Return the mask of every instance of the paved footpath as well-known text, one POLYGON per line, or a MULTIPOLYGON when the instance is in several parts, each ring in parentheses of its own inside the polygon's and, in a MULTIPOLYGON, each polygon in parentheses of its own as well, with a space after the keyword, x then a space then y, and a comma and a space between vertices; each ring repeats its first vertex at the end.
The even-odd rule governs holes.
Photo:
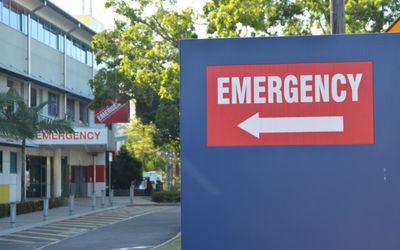
MULTIPOLYGON (((68 206, 66 207, 55 208, 49 210, 48 218, 47 222, 43 220, 43 212, 41 211, 32 213, 17 215, 16 220, 16 224, 14 228, 11 228, 10 221, 10 217, 2 218, 0 220, 0 236, 7 235, 36 227, 43 226, 60 221, 66 220, 93 214, 110 210, 111 211, 120 208, 127 207, 130 203, 129 197, 114 197, 113 203, 113 207, 109 207, 108 200, 106 198, 106 203, 104 208, 101 208, 100 199, 96 199, 97 202, 95 210, 92 210, 92 204, 90 198, 75 198, 75 207, 73 215, 69 215, 69 210, 68 206)), ((134 197, 133 206, 149 206, 157 204, 150 201, 150 198, 146 197, 134 197)), ((0 239, 0 244, 6 240, 2 239, 4 238, 0 239)))

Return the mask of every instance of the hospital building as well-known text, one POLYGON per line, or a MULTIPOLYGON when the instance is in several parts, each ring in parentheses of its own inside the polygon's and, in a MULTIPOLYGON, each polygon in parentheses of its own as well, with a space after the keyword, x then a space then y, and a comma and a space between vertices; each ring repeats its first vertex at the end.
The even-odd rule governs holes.
POLYGON ((94 76, 96 70, 94 57, 90 42, 97 32, 50 1, 42 0, 0 0, 0 92, 6 92, 12 89, 18 92, 30 107, 34 107, 45 101, 51 101, 42 111, 43 118, 54 119, 68 119, 75 132, 65 134, 39 133, 34 140, 28 141, 26 171, 26 189, 22 191, 21 178, 21 141, 11 138, 0 137, 0 203, 17 202, 21 200, 21 195, 24 191, 27 198, 55 197, 66 196, 72 193, 79 197, 89 196, 94 191, 98 196, 106 187, 107 158, 109 152, 114 150, 113 127, 95 123, 94 112, 88 109, 88 105, 93 95, 88 83, 94 76))

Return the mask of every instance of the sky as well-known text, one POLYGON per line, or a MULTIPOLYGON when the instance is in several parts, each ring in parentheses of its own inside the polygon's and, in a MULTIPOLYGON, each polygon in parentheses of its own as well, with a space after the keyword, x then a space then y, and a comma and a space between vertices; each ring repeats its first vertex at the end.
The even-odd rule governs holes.
MULTIPOLYGON (((115 14, 109 9, 104 8, 104 4, 107 0, 92 0, 92 13, 93 17, 102 23, 105 27, 105 28, 109 29, 113 27, 114 23, 115 14)), ((78 15, 82 14, 82 2, 85 1, 86 15, 89 11, 89 4, 90 0, 49 0, 60 7, 69 13, 73 15, 78 15)), ((200 11, 203 4, 206 0, 177 0, 178 9, 183 9, 189 6, 193 6, 193 9, 200 11)))

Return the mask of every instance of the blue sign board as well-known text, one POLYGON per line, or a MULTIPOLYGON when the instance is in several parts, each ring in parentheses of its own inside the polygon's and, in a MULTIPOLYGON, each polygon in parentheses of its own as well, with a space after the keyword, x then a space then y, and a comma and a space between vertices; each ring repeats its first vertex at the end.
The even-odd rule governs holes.
POLYGON ((182 174, 182 241, 184 250, 242 249, 301 250, 400 250, 400 76, 400 34, 348 35, 233 39, 183 40, 180 45, 181 79, 181 152, 182 174))

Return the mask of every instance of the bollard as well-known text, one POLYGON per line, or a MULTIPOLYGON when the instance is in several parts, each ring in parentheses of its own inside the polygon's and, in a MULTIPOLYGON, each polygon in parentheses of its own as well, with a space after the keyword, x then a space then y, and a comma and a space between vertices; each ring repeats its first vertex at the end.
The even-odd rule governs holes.
POLYGON ((130 188, 130 205, 133 205, 133 196, 134 192, 133 185, 131 185, 130 188))
POLYGON ((14 228, 16 223, 16 204, 15 202, 11 202, 10 205, 10 224, 12 228, 14 228))
POLYGON ((43 219, 45 222, 48 218, 49 201, 49 200, 46 196, 43 200, 43 219))
POLYGON ((92 210, 95 210, 96 206, 96 196, 95 192, 92 192, 92 198, 91 196, 92 200, 92 210))
POLYGON ((70 195, 69 198, 69 215, 73 215, 74 211, 74 195, 70 195))
POLYGON ((113 191, 111 188, 109 191, 109 206, 112 207, 113 205, 113 191))
POLYGON ((104 208, 105 200, 105 190, 101 190, 101 208, 104 208))

